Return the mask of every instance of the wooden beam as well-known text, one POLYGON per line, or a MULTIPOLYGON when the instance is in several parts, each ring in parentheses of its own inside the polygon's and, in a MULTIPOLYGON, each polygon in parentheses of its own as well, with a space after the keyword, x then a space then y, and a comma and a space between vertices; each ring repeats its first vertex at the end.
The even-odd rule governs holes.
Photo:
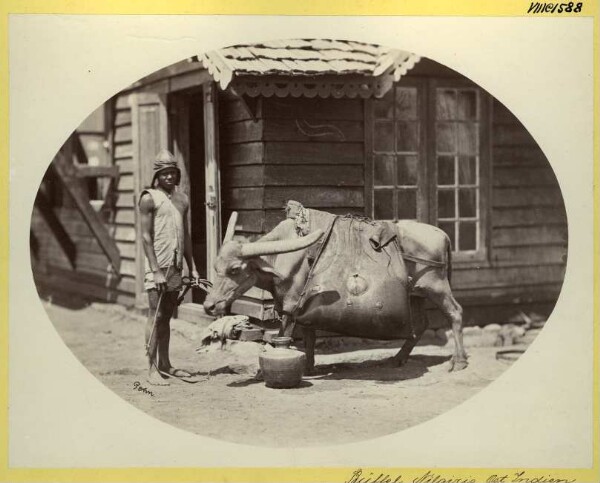
POLYGON ((98 241, 102 249, 109 259, 115 273, 119 274, 121 260, 119 251, 102 220, 90 205, 88 196, 80 185, 76 173, 77 169, 72 162, 72 153, 70 143, 66 143, 65 147, 56 156, 51 166, 64 187, 74 201, 77 208, 95 237, 98 241))
POLYGON ((110 177, 115 178, 119 176, 119 166, 92 166, 80 164, 75 166, 77 169, 75 173, 76 177, 80 178, 95 177, 110 177))
POLYGON ((135 89, 173 77, 190 73, 194 71, 200 71, 205 70, 200 62, 182 61, 159 70, 147 76, 132 84, 129 88, 135 89))
POLYGON ((69 261, 70 265, 74 270, 76 267, 76 258, 77 250, 75 245, 51 206, 50 200, 45 195, 42 190, 39 190, 36 197, 34 206, 39 210, 59 245, 69 261))
POLYGON ((242 106, 246 112, 255 123, 258 119, 258 108, 259 98, 253 98, 246 96, 240 95, 239 97, 242 106))
POLYGON ((204 70, 196 70, 188 72, 169 78, 169 93, 175 92, 188 89, 197 89, 200 91, 203 84, 211 82, 212 78, 208 72, 209 71, 202 69, 204 70))

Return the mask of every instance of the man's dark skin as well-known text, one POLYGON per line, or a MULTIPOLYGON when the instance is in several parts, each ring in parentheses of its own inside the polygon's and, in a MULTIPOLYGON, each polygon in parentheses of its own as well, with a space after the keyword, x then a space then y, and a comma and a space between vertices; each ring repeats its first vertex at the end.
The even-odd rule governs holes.
MULTIPOLYGON (((190 376, 188 372, 181 369, 172 368, 169 357, 170 320, 177 303, 178 291, 167 291, 167 276, 166 269, 159 267, 156 255, 154 251, 153 234, 154 212, 155 206, 152 198, 149 194, 145 194, 141 197, 139 205, 143 248, 153 273, 156 291, 148 290, 149 297, 159 297, 159 301, 156 315, 151 309, 146 327, 145 335, 147 347, 151 342, 151 336, 157 340, 157 354, 149 354, 149 362, 148 383, 155 385, 169 385, 168 381, 161 376, 156 367, 157 364, 161 372, 181 377, 190 376)), ((156 189, 160 190, 170 197, 175 194, 175 190, 179 177, 179 170, 170 168, 159 172, 156 177, 156 189)), ((191 278, 199 278, 192 256, 192 246, 189 228, 187 222, 187 206, 183 215, 184 233, 184 256, 191 278)))

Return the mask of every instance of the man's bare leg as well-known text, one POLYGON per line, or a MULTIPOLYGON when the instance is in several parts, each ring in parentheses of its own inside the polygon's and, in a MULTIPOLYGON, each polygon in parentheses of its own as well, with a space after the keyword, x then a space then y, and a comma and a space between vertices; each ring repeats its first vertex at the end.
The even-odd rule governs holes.
POLYGON ((173 367, 170 361, 169 353, 170 341, 170 322, 175 309, 177 305, 178 292, 167 292, 163 297, 161 316, 161 323, 159 327, 158 352, 158 366, 161 372, 169 374, 178 377, 191 377, 192 375, 186 370, 173 367))
POLYGON ((162 329, 163 313, 163 309, 164 305, 157 290, 148 290, 149 309, 148 318, 145 331, 145 337, 147 350, 148 364, 148 369, 147 382, 152 385, 164 386, 169 385, 169 381, 162 375, 158 371, 160 355, 159 347, 162 345, 161 340, 164 336, 164 329, 162 329), (159 307, 159 299, 161 303, 159 307))

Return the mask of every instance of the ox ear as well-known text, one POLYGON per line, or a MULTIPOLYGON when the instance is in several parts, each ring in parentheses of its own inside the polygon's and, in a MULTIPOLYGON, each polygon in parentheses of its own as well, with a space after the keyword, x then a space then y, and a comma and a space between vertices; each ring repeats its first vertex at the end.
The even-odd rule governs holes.
POLYGON ((259 270, 263 272, 271 275, 277 278, 282 279, 285 277, 276 270, 275 270, 273 266, 264 260, 260 258, 255 258, 248 262, 248 263, 252 264, 259 270))

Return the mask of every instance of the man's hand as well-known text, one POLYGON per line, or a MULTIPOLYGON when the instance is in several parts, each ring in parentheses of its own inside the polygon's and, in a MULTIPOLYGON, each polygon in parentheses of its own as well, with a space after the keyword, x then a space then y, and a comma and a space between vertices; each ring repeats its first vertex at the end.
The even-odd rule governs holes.
POLYGON ((196 269, 189 270, 189 276, 184 278, 190 279, 184 283, 189 283, 189 287, 200 289, 205 290, 203 291, 208 292, 209 288, 212 287, 212 283, 206 279, 200 278, 199 274, 196 269))
POLYGON ((154 282, 157 289, 159 293, 161 293, 166 290, 167 286, 167 281, 162 269, 159 268, 153 272, 154 276, 154 282))

